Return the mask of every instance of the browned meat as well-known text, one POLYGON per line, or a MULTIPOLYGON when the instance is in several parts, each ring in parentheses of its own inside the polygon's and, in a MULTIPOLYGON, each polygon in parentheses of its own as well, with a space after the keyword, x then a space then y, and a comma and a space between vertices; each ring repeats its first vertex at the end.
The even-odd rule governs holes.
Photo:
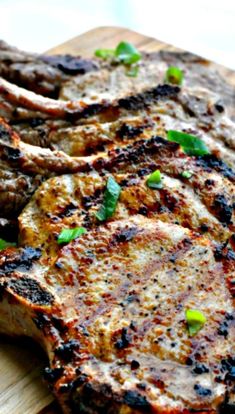
MULTIPOLYGON (((81 76, 82 82, 75 79, 64 87, 62 92, 78 93, 76 102, 45 98, 0 79, 0 115, 5 116, 8 122, 0 118, 0 231, 4 232, 12 226, 19 212, 18 248, 9 247, 0 252, 0 332, 14 336, 27 335, 38 341, 46 350, 49 360, 45 375, 65 414, 81 413, 94 414, 192 414, 229 414, 234 411, 235 347, 234 277, 235 273, 235 185, 234 124, 228 117, 218 94, 225 88, 225 99, 230 106, 234 90, 208 69, 207 62, 186 54, 167 54, 163 55, 145 55, 137 78, 130 81, 123 72, 123 67, 104 64, 98 72, 81 76), (205 156, 187 155, 179 144, 166 140, 169 128, 198 136, 210 150, 205 156), (96 217, 105 200, 107 182, 112 179, 119 185, 120 195, 116 207, 109 218, 102 222, 96 217), (167 64, 180 61, 186 77, 184 88, 160 84, 167 64), (58 243, 61 230, 83 227, 81 235, 65 244, 58 243), (186 314, 189 309, 198 311, 203 320, 192 334, 186 314), (148 184, 149 175, 157 169, 161 171, 161 187, 153 189, 148 184), (209 92, 205 86, 214 88, 209 92)), ((57 65, 57 58, 49 58, 49 65, 57 65)))
MULTIPOLYGON (((125 109, 112 109, 114 121, 110 122, 96 122, 79 125, 75 125, 65 121, 36 119, 12 122, 13 128, 19 132, 22 140, 31 144, 49 148, 53 150, 61 150, 71 156, 80 156, 89 155, 98 151, 108 150, 113 145, 123 146, 133 140, 147 138, 156 134, 165 136, 168 129, 177 129, 198 135, 202 138, 213 153, 221 158, 231 166, 235 166, 235 159, 234 152, 229 149, 235 149, 235 125, 226 115, 217 111, 215 101, 204 96, 202 91, 198 91, 196 96, 189 90, 183 92, 161 99, 161 96, 155 102, 152 98, 151 104, 145 102, 141 109, 131 110, 132 114, 128 115, 125 109)), ((100 121, 104 121, 102 112, 100 121)))
POLYGON ((22 249, 16 252, 12 249, 6 250, 0 264, 1 293, 2 299, 0 306, 0 330, 11 335, 28 334, 40 342, 48 353, 51 366, 44 372, 65 413, 81 412, 90 414, 107 413, 165 413, 174 414, 195 412, 215 414, 226 398, 232 397, 232 384, 234 365, 234 338, 235 334, 233 298, 228 286, 235 265, 234 256, 228 254, 219 262, 216 249, 209 240, 180 226, 138 216, 134 216, 124 220, 119 220, 97 227, 61 249, 49 269, 40 265, 40 250, 29 248, 22 249), (184 312, 191 308, 200 310, 206 318, 205 326, 194 336, 189 336, 184 312))
POLYGON ((98 101, 103 98, 107 100, 119 99, 128 94, 136 94, 145 89, 151 88, 156 85, 163 83, 166 70, 169 65, 174 65, 180 67, 184 73, 184 85, 197 89, 201 87, 205 88, 223 98, 230 116, 235 117, 234 107, 235 97, 235 90, 234 86, 225 81, 215 69, 211 68, 211 64, 206 60, 186 52, 174 52, 162 51, 143 55, 137 77, 130 77, 126 76, 126 69, 122 66, 113 66, 103 65, 100 71, 88 73, 81 77, 80 76, 73 78, 66 82, 62 86, 60 98, 68 100, 76 100, 81 99, 88 103, 93 103, 98 101))
POLYGON ((52 56, 46 55, 39 55, 27 53, 10 46, 3 41, 0 41, 0 76, 17 85, 33 91, 39 94, 54 98, 57 98, 62 84, 72 76, 79 74, 83 74, 99 68, 99 64, 97 61, 89 59, 83 59, 80 57, 76 57, 69 55, 56 55, 52 56))

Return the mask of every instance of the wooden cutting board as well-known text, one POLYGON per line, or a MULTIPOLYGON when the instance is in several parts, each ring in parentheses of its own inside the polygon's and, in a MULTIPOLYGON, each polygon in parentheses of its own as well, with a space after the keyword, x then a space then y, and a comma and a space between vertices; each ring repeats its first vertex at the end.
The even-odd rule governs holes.
MULTIPOLYGON (((46 358, 42 351, 33 343, 29 341, 23 341, 10 340, 6 338, 0 338, 0 414, 60 414, 59 408, 53 400, 53 398, 41 378, 41 373, 43 368, 46 364, 46 358)), ((157 51, 162 49, 175 51, 179 49, 154 39, 132 31, 123 28, 113 27, 101 27, 88 32, 64 43, 50 50, 51 54, 69 53, 86 57, 93 56, 94 50, 98 48, 114 48, 119 42, 123 40, 131 42, 140 50, 153 51, 157 51)), ((211 63, 211 65, 220 71, 226 78, 229 82, 235 86, 235 72, 217 64, 211 63)))

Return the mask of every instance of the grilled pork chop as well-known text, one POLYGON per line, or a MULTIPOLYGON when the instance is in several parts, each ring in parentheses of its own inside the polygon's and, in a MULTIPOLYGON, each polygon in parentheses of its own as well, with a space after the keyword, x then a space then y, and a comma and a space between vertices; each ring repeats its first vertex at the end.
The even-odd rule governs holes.
POLYGON ((207 239, 180 226, 166 223, 136 215, 129 218, 98 226, 60 250, 48 268, 38 263, 40 249, 27 248, 16 251, 8 249, 2 257, 0 267, 1 286, 0 327, 4 333, 30 335, 44 346, 49 356, 50 366, 44 373, 65 413, 175 413, 205 412, 214 413, 226 398, 232 398, 232 380, 234 367, 234 307, 229 285, 235 262, 232 254, 225 255, 222 261, 218 261, 215 246, 207 239), (193 337, 189 337, 185 316, 185 309, 196 308, 206 316, 205 326, 193 337))
POLYGON ((82 59, 82 58, 69 55, 56 55, 52 56, 46 55, 38 55, 24 52, 16 48, 9 45, 5 41, 0 41, 0 76, 13 83, 42 95, 50 97, 57 98, 62 84, 73 76, 86 73, 92 70, 97 70, 100 66, 97 61, 89 59, 82 59))
MULTIPOLYGON (((45 376, 65 413, 106 413, 135 414, 143 412, 178 414, 227 412, 234 409, 234 356, 235 352, 234 275, 235 270, 234 239, 235 174, 234 169, 234 125, 226 116, 218 94, 205 90, 199 76, 188 75, 187 64, 198 65, 197 73, 204 73, 221 88, 226 88, 225 83, 203 68, 205 61, 189 62, 185 56, 186 86, 181 89, 170 85, 156 85, 155 75, 163 80, 158 57, 146 55, 138 78, 130 83, 118 67, 107 64, 96 74, 83 76, 83 93, 78 89, 79 101, 64 102, 41 97, 0 79, 0 112, 12 126, 0 120, 0 155, 3 178, 0 189, 0 205, 5 217, 0 222, 5 229, 30 199, 19 218, 19 249, 9 248, 0 254, 0 331, 12 335, 28 335, 38 341, 48 353, 50 366, 45 370, 45 376), (210 154, 198 157, 186 155, 180 146, 165 139, 170 128, 198 135, 210 150, 210 154), (120 186, 121 192, 116 211, 106 223, 100 223, 96 216, 103 202, 106 185, 111 176, 120 186), (195 308, 205 316, 205 325, 191 337, 185 311, 195 308), (82 226, 87 232, 66 246, 57 243, 61 229, 82 226), (161 170, 162 187, 154 190, 147 186, 148 175, 157 169, 161 170), (102 95, 111 77, 114 83, 121 79, 120 94, 102 95), (160 70, 146 78, 145 73, 151 68, 160 70), (97 87, 97 97, 89 99, 89 93, 97 87), (192 89, 187 83, 198 85, 192 89)), ((165 61, 173 63, 175 56, 169 53, 165 61)), ((228 87, 227 99, 233 99, 233 90, 228 87)))

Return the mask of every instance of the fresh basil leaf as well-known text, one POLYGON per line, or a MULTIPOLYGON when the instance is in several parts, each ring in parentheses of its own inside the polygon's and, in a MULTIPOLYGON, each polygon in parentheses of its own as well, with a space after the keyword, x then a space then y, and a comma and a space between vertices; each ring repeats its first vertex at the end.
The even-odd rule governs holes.
POLYGON ((57 240, 58 244, 67 243, 68 243, 73 240, 85 233, 86 233, 86 229, 83 227, 78 227, 74 228, 64 228, 59 235, 57 240))
POLYGON ((16 243, 12 242, 8 242, 3 239, 0 238, 0 250, 3 250, 8 247, 15 247, 16 245, 16 243))
POLYGON ((107 59, 115 56, 115 50, 111 49, 97 49, 95 52, 95 56, 105 60, 107 59))
POLYGON ((162 188, 161 174, 160 170, 157 170, 148 176, 148 177, 146 181, 147 186, 150 188, 154 189, 158 189, 162 188))
POLYGON ((181 85, 183 81, 183 73, 181 69, 177 67, 174 66, 170 66, 167 70, 166 72, 165 79, 166 82, 169 83, 177 85, 181 85))
POLYGON ((202 156, 210 153, 208 149, 204 143, 201 139, 193 135, 184 133, 179 131, 172 130, 168 130, 167 137, 169 141, 172 141, 178 143, 186 154, 191 155, 202 156))
POLYGON ((96 214, 96 218, 100 221, 104 221, 113 216, 113 215, 116 210, 118 200, 121 192, 121 188, 117 182, 115 181, 113 177, 109 177, 107 181, 106 188, 104 194, 103 204, 102 205, 96 214))
POLYGON ((141 55, 139 51, 131 44, 127 42, 120 42, 118 46, 116 47, 115 51, 115 55, 120 61, 126 65, 130 65, 135 63, 139 61, 141 59, 141 55))
POLYGON ((188 327, 189 335, 192 336, 193 336, 199 332, 197 331, 200 331, 206 322, 206 318, 202 312, 198 310, 194 309, 187 309, 185 312, 186 319, 188 327))

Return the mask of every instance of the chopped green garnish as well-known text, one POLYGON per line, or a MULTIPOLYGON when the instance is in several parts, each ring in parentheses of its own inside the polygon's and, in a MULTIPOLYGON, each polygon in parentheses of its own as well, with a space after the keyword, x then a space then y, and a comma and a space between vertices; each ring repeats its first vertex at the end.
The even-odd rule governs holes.
POLYGON ((96 56, 103 59, 107 59, 115 56, 115 50, 111 49, 97 49, 95 52, 95 56, 96 56))
POLYGON ((201 311, 194 309, 187 309, 185 312, 186 319, 188 327, 189 334, 190 336, 194 336, 198 331, 200 331, 206 322, 206 318, 201 311))
POLYGON ((132 65, 127 69, 126 74, 127 76, 132 77, 136 77, 138 74, 139 70, 139 66, 135 65, 132 65))
POLYGON ((113 177, 109 177, 107 181, 106 188, 104 194, 103 204, 102 205, 96 214, 96 218, 100 221, 104 221, 111 217, 114 213, 116 209, 117 203, 121 192, 121 188, 117 182, 115 181, 113 177))
POLYGON ((181 175, 182 177, 188 179, 192 177, 193 173, 192 171, 188 171, 186 170, 182 172, 181 175))
POLYGON ((181 85, 183 81, 183 73, 181 69, 177 67, 173 66, 170 66, 167 70, 166 72, 165 79, 166 82, 177 85, 181 85))
POLYGON ((127 42, 120 42, 116 48, 115 51, 115 55, 120 61, 126 65, 130 65, 135 63, 139 61, 141 59, 141 55, 139 51, 131 44, 127 42))
POLYGON ((185 153, 189 155, 193 155, 200 156, 205 155, 210 153, 208 149, 204 143, 201 139, 193 135, 188 134, 178 131, 173 130, 169 130, 167 136, 169 141, 172 141, 178 143, 182 148, 185 153))
POLYGON ((113 62, 120 63, 127 66, 126 75, 132 77, 136 77, 138 74, 139 67, 135 64, 141 59, 141 54, 135 47, 135 46, 130 43, 126 42, 120 42, 116 48, 117 49, 97 49, 95 52, 95 56, 96 56, 103 59, 113 58, 113 62))
POLYGON ((0 238, 0 250, 2 250, 8 247, 12 247, 16 246, 16 243, 12 242, 8 242, 3 239, 0 238))
POLYGON ((75 228, 67 228, 63 229, 59 235, 57 240, 58 244, 67 243, 68 243, 73 240, 85 233, 86 233, 86 229, 83 227, 77 227, 75 228))
POLYGON ((162 188, 161 173, 158 169, 148 176, 148 177, 146 181, 147 186, 154 189, 158 189, 162 188))

